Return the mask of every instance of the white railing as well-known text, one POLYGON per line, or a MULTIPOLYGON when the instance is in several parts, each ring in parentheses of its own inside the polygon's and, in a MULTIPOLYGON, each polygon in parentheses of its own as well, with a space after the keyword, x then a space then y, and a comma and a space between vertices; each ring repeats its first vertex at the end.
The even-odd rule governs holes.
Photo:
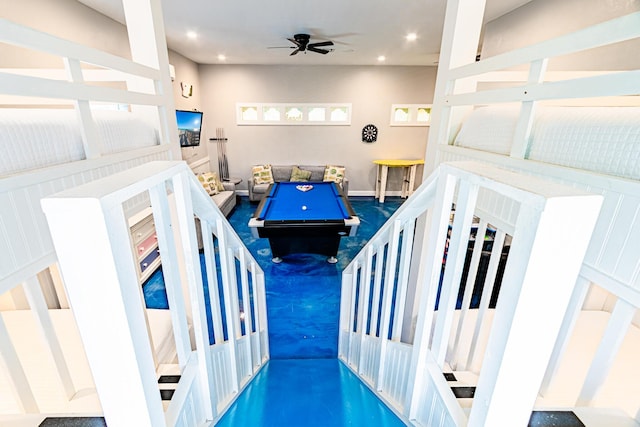
POLYGON ((161 143, 165 149, 171 150, 174 158, 180 158, 179 152, 170 142, 178 141, 177 128, 173 114, 174 110, 167 52, 160 8, 149 6, 157 0, 150 0, 145 15, 135 11, 131 7, 143 8, 142 2, 132 7, 129 0, 123 0, 127 21, 134 28, 137 24, 149 31, 159 32, 159 37, 132 37, 137 34, 137 28, 129 33, 133 60, 114 55, 20 25, 5 19, 0 19, 0 42, 47 54, 60 59, 64 67, 64 74, 50 68, 45 74, 23 69, 0 69, 0 105, 25 105, 46 108, 53 104, 74 106, 82 129, 83 148, 87 159, 96 159, 101 157, 103 149, 95 122, 92 117, 91 103, 122 104, 144 115, 150 122, 156 124, 161 143), (101 81, 114 81, 126 83, 126 89, 94 85, 92 78, 101 81))
MULTIPOLYGON (((547 71, 548 64, 569 54, 589 53, 590 49, 615 48, 615 43, 640 39, 640 13, 636 12, 529 46, 474 61, 480 31, 473 37, 457 38, 457 45, 451 40, 471 26, 465 18, 474 0, 450 1, 449 23, 442 38, 451 42, 448 48, 442 48, 425 171, 441 162, 464 161, 480 161, 534 176, 543 176, 553 181, 603 195, 601 214, 596 224, 565 319, 540 390, 545 406, 556 396, 562 395, 560 407, 614 407, 625 411, 619 422, 640 421, 637 400, 624 398, 631 393, 618 391, 634 386, 632 370, 638 366, 631 362, 621 343, 633 336, 639 325, 640 290, 638 276, 637 244, 640 231, 637 214, 640 204, 637 197, 640 186, 638 181, 584 170, 582 165, 567 167, 528 159, 528 152, 535 143, 533 130, 539 105, 623 107, 640 105, 640 88, 635 82, 640 72, 636 69, 620 70, 620 63, 604 62, 592 65, 595 70, 547 71), (464 122, 467 112, 476 106, 494 105, 508 102, 517 103, 520 108, 508 155, 452 145, 458 130, 464 122), (603 337, 587 333, 598 345, 586 341, 577 333, 594 311, 609 318, 603 337), (586 361, 584 372, 568 374, 567 365, 577 365, 576 360, 586 361), (613 376, 615 370, 624 374, 613 376)), ((475 350, 471 355, 462 351, 451 360, 452 368, 475 370, 474 365, 483 358, 475 350)), ((492 203, 503 206, 493 223, 514 224, 514 210, 504 198, 494 197, 492 203)), ((610 134, 615 141, 617 128, 598 129, 603 135, 610 134)), ((574 153, 566 154, 577 157, 583 148, 577 145, 574 153)), ((635 355, 638 341, 636 337, 630 353, 635 355)), ((476 317, 486 323, 488 318, 481 313, 476 317)), ((474 328, 478 331, 489 329, 482 325, 474 328)), ((476 339, 474 349, 483 344, 476 339)), ((593 57, 602 57, 593 50, 593 57)))
POLYGON ((471 162, 461 162, 441 165, 387 222, 343 272, 339 348, 339 358, 366 382, 373 391, 408 422, 418 425, 432 425, 434 419, 442 420, 443 425, 523 425, 527 423, 575 282, 600 207, 601 197, 542 180, 471 162), (450 363, 473 359, 479 337, 474 335, 470 347, 461 346, 459 325, 470 312, 487 311, 507 235, 512 239, 489 340, 484 351, 473 406, 467 416, 442 375, 450 363), (469 304, 478 270, 478 261, 483 251, 486 224, 491 224, 496 230, 484 284, 478 310, 469 310, 469 304), (502 212, 502 207, 484 203, 496 194, 511 200, 516 223, 493 225, 495 212, 502 212), (469 245, 473 246, 462 311, 455 309, 469 245), (519 401, 511 401, 510 386, 519 389, 519 401), (543 321, 537 316, 543 301, 545 308, 543 321))
POLYGON ((143 425, 190 426, 218 420, 248 382, 268 359, 266 308, 264 275, 256 262, 185 163, 181 162, 151 162, 139 167, 59 193, 42 201, 70 301, 80 332, 107 423, 114 426, 143 425), (143 311, 144 305, 136 274, 128 225, 123 207, 125 201, 143 192, 149 192, 174 332, 181 378, 174 395, 179 399, 171 403, 166 415, 162 408, 153 362, 146 333, 143 311), (202 249, 205 271, 201 271, 200 245, 202 249), (207 310, 211 310, 212 326, 207 324, 207 310), (204 293, 203 276, 208 284, 208 296, 204 293), (199 222, 202 238, 198 239, 196 228, 199 222))
MULTIPOLYGON (((455 49, 442 49, 447 58, 441 57, 430 133, 430 143, 427 149, 426 171, 447 159, 446 153, 452 149, 451 145, 469 109, 476 106, 506 103, 519 103, 520 110, 509 159, 525 159, 537 106, 541 103, 558 105, 619 106, 640 105, 640 92, 636 83, 640 74, 640 70, 612 71, 585 71, 547 72, 549 61, 563 56, 640 38, 640 11, 600 23, 584 29, 475 62, 474 56, 462 59, 464 48, 458 45, 455 49), (487 82, 491 84, 490 89, 479 86, 487 82), (525 71, 513 71, 514 67, 525 71)), ((453 25, 445 30, 443 40, 454 36, 457 31, 464 32, 464 21, 460 21, 458 29, 453 25)), ((470 5, 466 4, 450 14, 464 14, 470 5)), ((474 52, 479 43, 470 36, 465 42, 473 46, 474 52)), ((457 3, 469 3, 469 0, 461 0, 457 3)), ((522 166, 512 161, 511 165, 522 166)))

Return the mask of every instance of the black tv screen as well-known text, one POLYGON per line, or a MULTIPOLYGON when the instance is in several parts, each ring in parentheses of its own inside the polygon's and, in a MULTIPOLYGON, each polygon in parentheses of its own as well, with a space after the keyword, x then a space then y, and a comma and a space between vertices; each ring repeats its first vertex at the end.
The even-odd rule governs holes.
POLYGON ((202 117, 203 113, 196 111, 176 110, 177 125, 179 133, 180 146, 183 147, 198 146, 200 142, 200 138, 202 123, 202 117))

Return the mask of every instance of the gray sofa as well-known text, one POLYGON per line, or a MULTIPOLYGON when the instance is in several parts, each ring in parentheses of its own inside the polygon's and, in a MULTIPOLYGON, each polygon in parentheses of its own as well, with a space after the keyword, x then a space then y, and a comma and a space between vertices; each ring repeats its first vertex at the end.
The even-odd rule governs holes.
POLYGON ((236 195, 235 184, 230 182, 223 182, 224 189, 226 190, 212 196, 211 197, 214 202, 222 212, 227 217, 236 205, 237 201, 236 195))
MULTIPOLYGON (((272 174, 275 182, 288 182, 290 179, 293 167, 296 166, 303 170, 310 171, 311 175, 309 181, 323 181, 326 166, 312 165, 271 165, 272 174)), ((255 184, 251 175, 248 180, 248 188, 249 200, 253 202, 260 201, 266 192, 270 184, 255 184)), ((348 187, 349 183, 345 173, 341 187, 346 196, 348 193, 348 187)))

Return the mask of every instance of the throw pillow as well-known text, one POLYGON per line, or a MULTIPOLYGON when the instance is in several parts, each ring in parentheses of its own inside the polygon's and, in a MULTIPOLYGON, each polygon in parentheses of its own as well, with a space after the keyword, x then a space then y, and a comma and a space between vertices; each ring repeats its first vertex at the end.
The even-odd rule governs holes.
POLYGON ((215 182, 217 187, 218 192, 222 192, 226 190, 225 189, 222 180, 221 180, 216 172, 212 172, 213 177, 215 178, 215 182))
POLYGON ((294 166, 291 173, 290 181, 293 182, 308 182, 311 176, 311 171, 304 170, 299 168, 298 166, 294 166))
POLYGON ((217 173, 213 172, 202 173, 202 174, 198 175, 198 179, 201 183, 203 187, 211 197, 212 196, 224 190, 224 188, 218 178, 217 173), (221 186, 223 190, 219 190, 221 186))
POLYGON ((341 184, 344 178, 345 171, 345 167, 327 165, 325 169, 323 181, 331 181, 336 183, 341 184))
POLYGON ((252 173, 253 179, 255 184, 270 184, 274 182, 272 173, 271 169, 271 165, 257 165, 252 167, 252 173))

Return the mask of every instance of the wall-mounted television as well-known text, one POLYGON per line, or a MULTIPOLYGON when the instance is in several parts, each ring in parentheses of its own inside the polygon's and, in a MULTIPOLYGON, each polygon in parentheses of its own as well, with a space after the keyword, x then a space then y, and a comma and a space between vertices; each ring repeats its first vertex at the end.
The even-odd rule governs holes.
POLYGON ((200 143, 200 138, 202 123, 202 119, 203 113, 198 111, 176 110, 177 125, 179 133, 180 147, 187 147, 198 146, 200 143))

